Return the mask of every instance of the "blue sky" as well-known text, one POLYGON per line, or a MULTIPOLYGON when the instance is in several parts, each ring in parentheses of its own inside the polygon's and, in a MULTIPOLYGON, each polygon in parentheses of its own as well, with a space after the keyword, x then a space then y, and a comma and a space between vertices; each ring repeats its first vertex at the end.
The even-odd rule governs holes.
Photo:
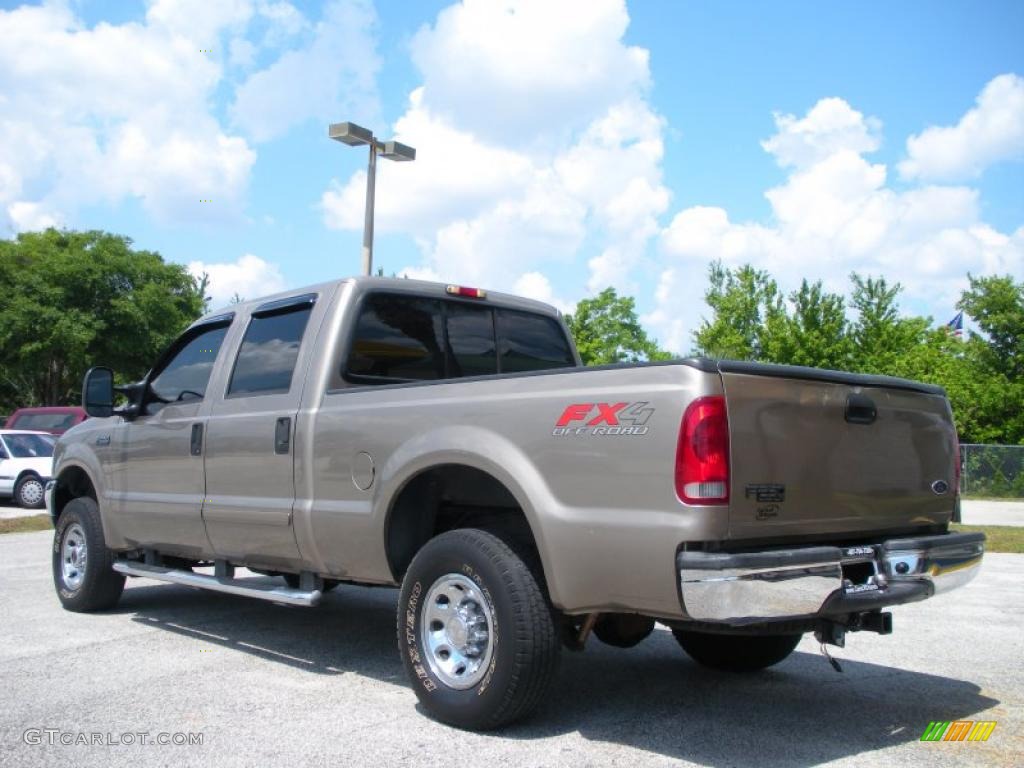
POLYGON ((326 123, 350 118, 418 147, 416 164, 380 163, 376 265, 388 271, 521 292, 565 308, 608 285, 635 296, 646 326, 673 351, 686 353, 700 316, 707 264, 714 259, 767 268, 790 290, 805 277, 845 292, 852 269, 904 283, 904 309, 947 320, 968 272, 1024 275, 1024 4, 1017 2, 812 3, 808 2, 415 2, 244 0, 153 0, 149 2, 72 0, 37 4, 0 2, 0 236, 50 225, 113 230, 209 276, 216 301, 238 292, 249 297, 353 273, 358 269, 365 154, 326 139, 326 123))

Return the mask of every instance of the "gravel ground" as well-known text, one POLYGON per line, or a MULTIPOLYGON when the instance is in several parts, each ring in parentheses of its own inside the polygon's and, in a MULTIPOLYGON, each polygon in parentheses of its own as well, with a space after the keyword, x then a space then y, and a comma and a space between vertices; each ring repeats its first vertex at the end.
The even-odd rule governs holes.
POLYGON ((810 638, 782 665, 754 677, 718 674, 697 667, 684 656, 668 632, 660 631, 627 652, 592 642, 583 653, 565 653, 555 689, 533 719, 500 733, 482 735, 455 731, 425 718, 406 684, 395 645, 395 590, 342 587, 316 609, 289 608, 141 580, 131 580, 117 611, 86 616, 62 611, 54 595, 49 570, 49 532, 0 536, 0 616, 5 641, 0 649, 0 763, 4 766, 367 766, 420 765, 629 766, 1020 765, 1024 720, 1024 555, 989 555, 981 576, 962 590, 916 605, 895 608, 895 635, 851 634, 847 649, 835 649, 845 673, 835 674, 810 638), (930 720, 998 720, 988 743, 922 743, 918 739, 930 720), (55 745, 26 743, 25 729, 55 729, 65 734, 94 733, 102 740, 134 740, 135 744, 93 745, 55 745), (202 745, 141 745, 142 740, 180 732, 201 732, 202 745))

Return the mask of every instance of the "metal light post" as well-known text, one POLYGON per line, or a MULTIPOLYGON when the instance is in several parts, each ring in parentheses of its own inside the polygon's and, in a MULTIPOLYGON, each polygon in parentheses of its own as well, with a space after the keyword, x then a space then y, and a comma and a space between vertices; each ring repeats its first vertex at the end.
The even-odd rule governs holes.
POLYGON ((329 125, 329 138, 336 140, 351 146, 369 145, 369 153, 362 254, 363 274, 370 275, 372 271, 374 224, 374 210, 376 163, 377 156, 397 161, 415 161, 416 152, 414 148, 392 140, 384 142, 378 141, 368 129, 350 122, 344 122, 329 125))

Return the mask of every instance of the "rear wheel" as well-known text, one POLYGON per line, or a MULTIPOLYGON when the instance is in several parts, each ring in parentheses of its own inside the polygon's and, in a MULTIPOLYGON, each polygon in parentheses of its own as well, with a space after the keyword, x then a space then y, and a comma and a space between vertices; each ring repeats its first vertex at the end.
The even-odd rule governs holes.
POLYGON ((112 569, 115 555, 106 547, 97 504, 92 498, 75 498, 65 506, 58 521, 53 540, 52 561, 53 578, 58 596, 65 609, 78 612, 87 612, 107 609, 116 605, 123 591, 125 577, 112 569))
POLYGON ((673 634, 683 649, 692 659, 705 666, 716 669, 737 672, 754 672, 779 663, 791 654, 801 639, 801 634, 756 635, 703 633, 674 629, 673 634))
POLYGON ((37 475, 31 474, 26 474, 19 479, 14 490, 14 497, 18 505, 24 508, 37 509, 44 507, 44 486, 42 481, 37 475))
POLYGON ((556 671, 561 642, 553 612, 543 590, 541 577, 504 541, 491 533, 475 529, 458 529, 443 534, 429 541, 414 558, 403 580, 399 604, 398 638, 403 664, 422 706, 433 718, 464 729, 492 730, 526 716, 540 703, 556 671))

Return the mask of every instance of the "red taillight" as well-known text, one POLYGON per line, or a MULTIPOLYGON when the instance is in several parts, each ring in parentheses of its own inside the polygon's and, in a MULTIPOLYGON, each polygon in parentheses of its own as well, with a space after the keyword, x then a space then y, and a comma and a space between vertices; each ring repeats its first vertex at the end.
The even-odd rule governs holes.
POLYGON ((705 505, 727 503, 729 498, 729 433, 725 399, 721 396, 707 396, 699 398, 690 404, 684 414, 681 425, 676 458, 675 478, 677 494, 682 501, 689 504, 705 505))
POLYGON ((483 289, 460 286, 452 285, 448 285, 446 290, 448 294, 464 297, 486 299, 486 293, 483 289))

